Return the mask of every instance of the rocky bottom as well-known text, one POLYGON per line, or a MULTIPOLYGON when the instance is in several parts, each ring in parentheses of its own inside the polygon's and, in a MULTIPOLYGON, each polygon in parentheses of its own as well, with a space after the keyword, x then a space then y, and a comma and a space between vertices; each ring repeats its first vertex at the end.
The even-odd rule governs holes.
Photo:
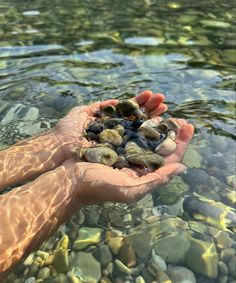
MULTIPOLYGON (((118 283, 132 282, 139 283, 157 282, 190 283, 198 282, 209 283, 213 282, 226 283, 236 283, 236 271, 235 267, 236 257, 235 251, 236 243, 235 229, 236 225, 235 212, 232 208, 220 202, 208 199, 195 193, 191 193, 190 187, 187 183, 188 179, 203 173, 200 169, 189 169, 188 173, 182 177, 177 177, 164 187, 160 188, 152 195, 147 196, 136 204, 128 206, 108 203, 103 205, 94 205, 85 208, 74 215, 68 224, 62 226, 50 240, 44 243, 39 250, 29 255, 25 260, 21 262, 15 270, 8 278, 7 282, 16 283, 52 282, 73 283, 94 283, 98 282, 105 283, 113 282, 118 283)), ((215 186, 220 183, 215 178, 208 175, 208 182, 215 182, 215 186)))

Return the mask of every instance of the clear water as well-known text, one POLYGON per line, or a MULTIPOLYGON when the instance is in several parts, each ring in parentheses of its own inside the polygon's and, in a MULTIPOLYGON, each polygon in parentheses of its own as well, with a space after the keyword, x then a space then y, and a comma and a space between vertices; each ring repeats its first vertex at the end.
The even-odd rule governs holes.
MULTIPOLYGON (((228 179, 235 171, 235 66, 236 62, 235 43, 235 2, 214 0, 202 1, 155 1, 151 0, 121 1, 80 1, 76 0, 64 1, 20 1, 0 0, 0 121, 3 121, 10 109, 19 103, 25 106, 38 108, 39 112, 35 120, 9 118, 8 124, 0 122, 0 148, 4 149, 19 139, 35 134, 53 126, 59 118, 75 105, 111 98, 129 98, 146 89, 164 93, 169 107, 168 115, 187 119, 196 126, 196 135, 190 147, 190 157, 185 161, 189 168, 197 168, 195 172, 204 172, 215 181, 198 188, 190 179, 184 181, 190 186, 190 194, 196 192, 209 199, 220 202, 230 207, 234 207, 233 195, 235 191, 228 179), (27 131, 19 131, 20 122, 27 126, 27 131)), ((199 282, 223 282, 220 275, 213 280, 194 272, 199 282)), ((30 276, 37 276, 37 272, 29 274, 25 271, 15 271, 17 277, 23 282, 30 276)), ((127 226, 123 225, 119 229, 124 231, 137 222, 133 222, 127 226)), ((129 216, 130 208, 121 207, 123 215, 125 210, 129 216)), ((114 274, 109 276, 112 282, 116 282, 117 278, 114 274)), ((235 240, 235 234, 230 230, 228 236, 235 240)), ((206 221, 193 219, 197 223, 206 223, 206 221)), ((130 209, 137 208, 142 205, 137 203, 130 209)), ((72 225, 73 221, 67 223, 67 230, 72 225)), ((124 280, 128 280, 127 276, 119 275, 124 280)), ((201 183, 201 173, 196 181, 201 183)), ((42 249, 51 250, 45 244, 42 249)), ((89 214, 90 207, 83 212, 89 214)), ((215 223, 205 224, 215 227, 215 223)), ((128 279, 133 282, 135 276, 128 279)), ((227 282, 233 280, 231 275, 227 282)), ((88 226, 97 227, 94 223, 88 226)), ((105 207, 99 206, 100 211, 105 207)))

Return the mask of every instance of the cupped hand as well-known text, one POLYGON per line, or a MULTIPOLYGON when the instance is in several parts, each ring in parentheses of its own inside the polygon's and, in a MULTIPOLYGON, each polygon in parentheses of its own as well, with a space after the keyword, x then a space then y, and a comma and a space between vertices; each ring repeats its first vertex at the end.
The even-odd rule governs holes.
POLYGON ((104 165, 84 162, 72 162, 73 170, 74 170, 78 186, 79 202, 80 206, 99 203, 107 201, 114 202, 132 203, 140 199, 148 193, 153 191, 157 187, 168 183, 171 178, 183 172, 186 168, 181 162, 188 145, 193 136, 194 128, 191 124, 187 124, 186 120, 178 119, 174 120, 179 123, 180 127, 176 139, 177 147, 176 151, 165 159, 165 165, 153 172, 142 176, 140 176, 134 170, 126 168, 120 169, 122 170, 112 168, 104 165))
MULTIPOLYGON (((109 105, 115 105, 120 101, 116 99, 101 102, 97 102, 86 106, 82 106, 74 107, 65 117, 61 119, 55 127, 54 131, 56 135, 61 142, 65 144, 63 148, 65 152, 64 153, 67 157, 71 157, 71 153, 75 148, 83 146, 89 146, 90 142, 84 137, 84 132, 90 122, 92 122, 95 118, 94 116, 96 112, 109 105)), ((149 113, 150 117, 155 117, 160 115, 167 110, 167 106, 163 103, 164 99, 164 95, 160 94, 154 94, 150 91, 144 91, 139 95, 133 98, 137 103, 149 113)))

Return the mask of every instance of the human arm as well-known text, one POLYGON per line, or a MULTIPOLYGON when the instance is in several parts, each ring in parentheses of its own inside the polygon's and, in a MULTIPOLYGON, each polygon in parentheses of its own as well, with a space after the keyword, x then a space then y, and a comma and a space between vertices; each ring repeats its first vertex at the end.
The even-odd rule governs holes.
POLYGON ((67 161, 56 169, 40 176, 35 181, 15 189, 8 193, 0 196, 0 217, 1 221, 0 230, 0 273, 4 272, 20 260, 24 256, 37 247, 54 231, 72 215, 76 209, 86 205, 99 203, 107 201, 130 203, 139 200, 146 194, 152 191, 157 187, 167 183, 169 179, 183 171, 186 167, 180 163, 187 145, 191 139, 193 134, 193 127, 188 124, 182 124, 178 133, 176 141, 178 145, 176 152, 179 154, 173 153, 174 162, 167 162, 164 166, 152 173, 139 177, 134 170, 120 170, 111 168, 104 165, 84 162, 78 162, 72 159, 67 161))
MULTIPOLYGON (((72 149, 81 146, 87 145, 88 141, 83 136, 84 130, 87 126, 94 118, 94 114, 101 108, 111 104, 116 105, 119 100, 109 100, 102 102, 97 102, 87 106, 81 106, 75 107, 62 119, 58 123, 52 130, 38 136, 22 141, 11 147, 0 152, 0 191, 11 185, 24 182, 38 176, 43 173, 52 170, 61 164, 66 160, 72 157, 72 149)), ((159 115, 167 109, 166 105, 163 102, 164 96, 160 94, 156 95, 149 91, 145 91, 135 98, 139 105, 145 107, 148 112, 153 116, 159 115)))

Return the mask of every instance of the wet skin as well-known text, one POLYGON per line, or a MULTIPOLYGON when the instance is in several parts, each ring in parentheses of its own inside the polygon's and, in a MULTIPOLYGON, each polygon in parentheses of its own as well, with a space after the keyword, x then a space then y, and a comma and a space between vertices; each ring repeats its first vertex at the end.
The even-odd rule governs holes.
MULTIPOLYGON (((105 201, 129 203, 139 200, 146 194, 166 183, 174 176, 185 170, 185 166, 180 163, 193 134, 193 126, 182 119, 174 119, 180 126, 176 139, 177 148, 174 153, 165 158, 165 165, 151 173, 141 176, 133 170, 126 168, 120 170, 99 164, 84 162, 79 162, 73 159, 73 150, 80 146, 89 146, 89 142, 82 136, 87 126, 94 118, 95 112, 108 105, 116 105, 119 100, 110 100, 108 101, 95 103, 88 106, 82 106, 73 108, 66 117, 60 120, 54 129, 49 132, 34 138, 23 141, 8 149, 0 152, 0 191, 10 185, 23 182, 39 176, 37 179, 0 196, 0 217, 1 221, 0 232, 0 272, 2 276, 24 256, 36 248, 45 240, 78 209, 85 205, 100 203, 105 201)), ((161 94, 154 94, 149 91, 145 91, 135 98, 139 105, 147 111, 154 121, 158 123, 162 119, 158 116, 168 109, 163 102, 165 97, 161 94)))

